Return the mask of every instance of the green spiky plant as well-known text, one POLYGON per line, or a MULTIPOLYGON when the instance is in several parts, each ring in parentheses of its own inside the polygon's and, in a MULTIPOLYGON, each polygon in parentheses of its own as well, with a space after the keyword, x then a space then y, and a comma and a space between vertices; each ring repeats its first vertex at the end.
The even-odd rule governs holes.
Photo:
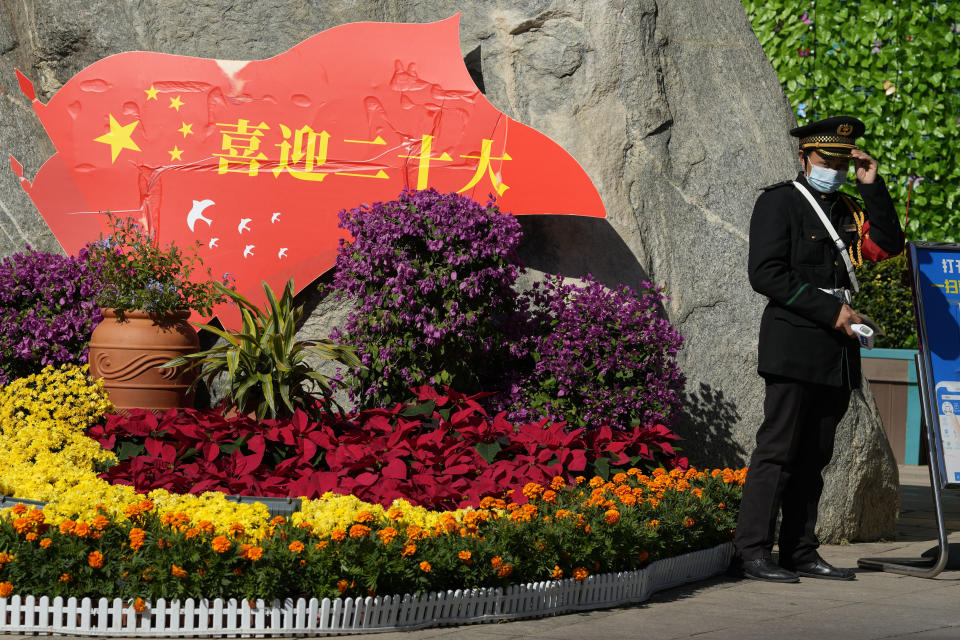
POLYGON ((261 310, 241 294, 215 282, 217 288, 241 309, 242 322, 240 332, 233 333, 208 324, 194 323, 199 329, 218 335, 223 341, 209 349, 177 358, 167 363, 163 367, 187 366, 191 368, 200 367, 198 380, 203 379, 209 386, 219 375, 224 375, 230 400, 240 414, 254 413, 257 419, 290 417, 298 408, 314 417, 321 411, 343 411, 335 401, 328 377, 314 370, 306 361, 308 355, 335 361, 351 369, 362 366, 352 347, 336 344, 328 339, 300 341, 295 340, 296 327, 303 315, 303 306, 293 307, 294 284, 291 278, 279 299, 267 283, 263 283, 268 302, 261 310))

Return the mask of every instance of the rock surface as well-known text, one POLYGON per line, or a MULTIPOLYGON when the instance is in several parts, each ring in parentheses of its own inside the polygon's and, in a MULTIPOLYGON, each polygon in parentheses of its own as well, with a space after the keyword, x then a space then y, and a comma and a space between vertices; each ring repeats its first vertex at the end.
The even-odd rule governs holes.
MULTIPOLYGON (((687 339, 680 362, 688 376, 688 415, 678 429, 685 437, 684 450, 696 463, 741 465, 748 456, 761 415, 763 384, 755 374, 757 327, 763 300, 750 290, 745 276, 748 220, 759 187, 794 175, 793 144, 787 133, 795 118, 737 0, 406 0, 237 0, 168 0, 135 4, 116 0, 35 0, 2 4, 0 22, 0 146, 20 159, 29 178, 54 151, 27 101, 19 93, 12 68, 18 67, 34 80, 42 101, 81 68, 112 53, 135 49, 225 59, 267 58, 326 28, 353 21, 427 22, 462 12, 461 47, 468 64, 489 99, 505 113, 549 135, 578 159, 596 184, 608 212, 608 220, 533 217, 523 220, 526 236, 522 257, 532 269, 576 276, 589 272, 607 284, 667 283, 671 298, 665 311, 687 339)), ((825 540, 876 538, 891 532, 897 511, 896 467, 868 389, 856 396, 837 436, 837 456, 828 473, 820 528, 825 540)), ((0 169, 0 256, 27 245, 51 251, 57 244, 11 172, 0 169)), ((307 300, 314 311, 303 332, 322 336, 346 311, 329 301, 307 300)))

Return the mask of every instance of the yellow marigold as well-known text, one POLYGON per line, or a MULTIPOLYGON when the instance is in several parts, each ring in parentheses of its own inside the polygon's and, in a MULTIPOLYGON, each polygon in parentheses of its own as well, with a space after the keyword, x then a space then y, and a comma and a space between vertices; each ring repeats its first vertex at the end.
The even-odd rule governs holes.
POLYGON ((104 557, 102 553, 98 551, 93 551, 88 554, 88 563, 90 567, 97 569, 103 567, 104 563, 104 557))
POLYGON ((10 596, 13 592, 13 587, 12 583, 8 581, 3 581, 5 582, 0 582, 0 598, 5 598, 10 596))
POLYGON ((458 554, 458 558, 466 564, 472 564, 472 552, 468 550, 461 550, 458 554))
POLYGON ((377 535, 381 540, 384 545, 388 545, 397 537, 398 533, 397 529, 391 526, 383 528, 377 532, 377 535))
POLYGON ((606 524, 615 524, 619 522, 620 518, 620 514, 618 510, 614 509, 609 509, 604 513, 605 519, 606 524))
POLYGON ((421 561, 419 565, 420 570, 426 573, 430 572, 432 568, 430 563, 426 561, 421 561))
POLYGON ((143 598, 137 597, 132 604, 134 611, 138 613, 142 613, 146 608, 146 604, 143 598))
POLYGON ((288 549, 295 554, 299 554, 303 552, 305 548, 303 542, 297 540, 292 542, 288 545, 288 549))
POLYGON ((45 538, 44 538, 39 542, 39 546, 44 549, 46 549, 50 547, 52 543, 52 539, 48 537, 45 538))
POLYGON ((223 553, 227 551, 231 548, 232 544, 229 539, 222 535, 216 537, 211 541, 211 545, 214 551, 218 553, 223 553))
POLYGON ((551 577, 556 580, 559 580, 563 578, 563 570, 557 565, 555 565, 554 569, 551 574, 551 577))
POLYGON ((589 571, 584 567, 578 567, 573 570, 573 578, 578 581, 582 581, 589 576, 589 571))
POLYGON ((346 537, 346 532, 340 528, 335 528, 331 533, 331 539, 338 542, 343 541, 346 537))
POLYGON ((185 578, 187 575, 187 571, 175 564, 172 564, 171 569, 171 575, 177 578, 185 578))
POLYGON ((500 568, 503 564, 502 558, 498 555, 494 556, 491 560, 491 564, 493 568, 500 568))
POLYGON ((359 524, 356 524, 350 527, 349 534, 350 538, 361 538, 367 536, 371 532, 371 528, 367 526, 359 524))

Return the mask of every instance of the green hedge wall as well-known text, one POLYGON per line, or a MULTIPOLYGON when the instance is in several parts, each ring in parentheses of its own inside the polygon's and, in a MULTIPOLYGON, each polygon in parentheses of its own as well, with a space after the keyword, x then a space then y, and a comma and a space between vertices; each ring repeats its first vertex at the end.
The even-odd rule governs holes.
POLYGON ((772 64, 797 115, 798 125, 833 115, 846 114, 858 116, 867 124, 867 132, 861 147, 877 159, 902 217, 907 199, 908 182, 912 182, 907 240, 960 240, 960 167, 957 138, 960 122, 960 1, 846 0, 742 0, 758 38, 772 64))

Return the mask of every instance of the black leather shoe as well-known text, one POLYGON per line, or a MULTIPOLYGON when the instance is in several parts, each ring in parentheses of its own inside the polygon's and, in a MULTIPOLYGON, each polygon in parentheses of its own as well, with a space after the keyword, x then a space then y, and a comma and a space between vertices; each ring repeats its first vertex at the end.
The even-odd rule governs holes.
POLYGON ((856 574, 850 569, 834 567, 818 556, 816 560, 809 562, 796 564, 792 569, 800 576, 813 578, 817 578, 839 580, 856 580, 856 574))
POLYGON ((776 564, 770 558, 762 558, 754 560, 744 560, 742 567, 744 577, 752 579, 783 583, 795 583, 800 582, 797 574, 782 567, 776 564))

